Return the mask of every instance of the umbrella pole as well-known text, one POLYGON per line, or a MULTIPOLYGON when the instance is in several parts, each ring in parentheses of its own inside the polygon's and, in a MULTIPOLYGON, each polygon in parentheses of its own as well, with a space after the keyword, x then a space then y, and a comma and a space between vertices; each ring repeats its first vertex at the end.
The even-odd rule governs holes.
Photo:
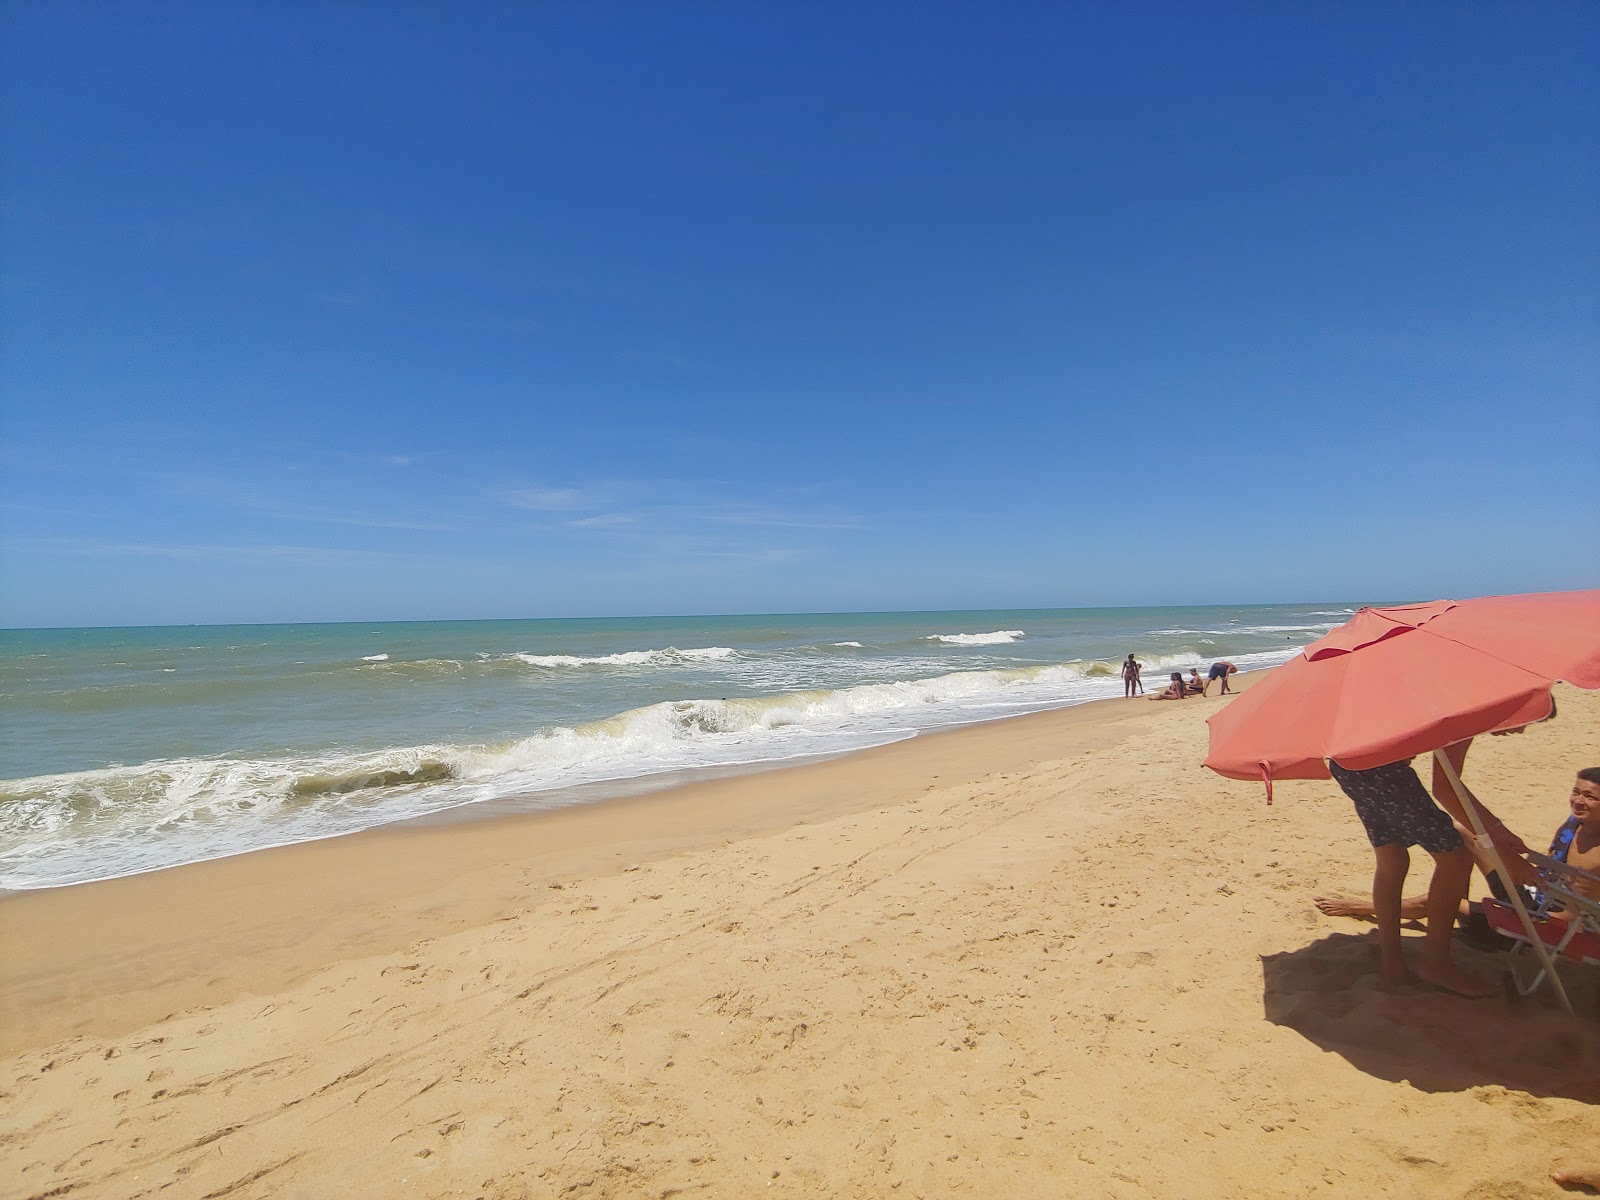
POLYGON ((1514 881, 1485 827, 1479 809, 1462 783, 1459 775, 1443 750, 1434 751, 1434 762, 1443 769, 1477 836, 1479 846, 1486 854, 1505 887, 1514 909, 1544 967, 1546 978, 1550 979, 1568 1016, 1576 1016, 1546 944, 1540 936, 1524 903, 1520 886, 1514 881))

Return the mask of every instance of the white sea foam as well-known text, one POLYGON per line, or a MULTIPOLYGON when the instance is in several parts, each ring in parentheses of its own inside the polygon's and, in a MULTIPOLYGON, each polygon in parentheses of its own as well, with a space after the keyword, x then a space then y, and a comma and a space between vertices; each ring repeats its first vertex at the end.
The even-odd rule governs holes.
POLYGON ((933 641, 949 645, 972 646, 1011 644, 1024 637, 1025 633, 1021 630, 1004 630, 987 633, 965 633, 928 635, 924 640, 933 641))
POLYGON ((218 653, 180 660, 211 704, 193 704, 175 682, 154 681, 150 666, 171 670, 181 645, 136 659, 114 643, 70 689, 39 690, 26 724, 0 730, 0 748, 35 766, 32 779, 0 781, 0 889, 52 886, 340 834, 484 800, 512 798, 531 807, 566 803, 676 772, 737 769, 809 755, 840 753, 933 729, 1120 694, 1120 659, 1131 648, 1145 665, 1145 683, 1159 687, 1165 673, 1228 657, 1244 670, 1284 661, 1341 614, 1241 608, 1230 625, 1216 611, 1174 612, 1161 618, 1162 630, 1142 630, 1135 621, 1097 617, 1094 631, 1030 614, 854 614, 812 622, 801 618, 570 626, 398 628, 322 655, 323 640, 287 633, 257 661, 218 653), (48 753, 23 754, 37 730, 65 729, 60 713, 83 711, 122 741, 96 738, 94 754, 73 747, 64 733, 48 753), (116 660, 139 667, 149 691, 104 702, 103 665, 116 660), (183 725, 190 711, 205 707, 226 719, 183 725), (179 759, 176 746, 201 746, 209 753, 179 759), (393 651, 363 654, 388 641, 393 651))
POLYGON ((1276 634, 1304 634, 1310 631, 1328 631, 1335 627, 1336 622, 1308 622, 1298 625, 1240 625, 1224 632, 1233 635, 1276 634))
POLYGON ((575 668, 600 666, 644 667, 693 665, 727 660, 736 654, 734 648, 715 646, 683 649, 672 647, 656 650, 628 651, 599 656, 517 654, 512 657, 527 665, 545 668, 575 668))
POLYGON ((491 745, 419 745, 366 753, 335 753, 268 759, 210 758, 181 759, 10 781, 0 795, 0 887, 42 887, 143 871, 268 846, 328 837, 482 800, 686 770, 747 765, 817 754, 837 753, 911 736, 915 731, 1083 701, 1102 693, 1117 664, 1096 660, 1009 669, 959 672, 926 678, 729 699, 695 699, 652 704, 587 724, 542 730, 522 739, 491 745))

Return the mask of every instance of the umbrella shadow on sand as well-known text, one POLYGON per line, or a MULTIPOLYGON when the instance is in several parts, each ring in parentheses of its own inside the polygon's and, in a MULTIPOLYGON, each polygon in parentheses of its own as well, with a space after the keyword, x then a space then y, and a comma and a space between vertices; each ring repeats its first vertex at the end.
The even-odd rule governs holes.
MULTIPOLYGON (((1432 1092, 1456 1092, 1491 1084, 1543 1097, 1562 1097, 1600 1104, 1600 972, 1582 968, 1562 974, 1579 1017, 1576 1021, 1560 1010, 1544 992, 1512 1002, 1506 999, 1470 1000, 1424 986, 1392 992, 1378 988, 1376 933, 1361 935, 1331 934, 1300 949, 1262 957, 1264 1012, 1269 1021, 1295 1031, 1320 1047, 1338 1054, 1367 1074, 1432 1092)), ((1492 977, 1507 974, 1506 955, 1475 951, 1457 943, 1456 958, 1461 965, 1492 977)))

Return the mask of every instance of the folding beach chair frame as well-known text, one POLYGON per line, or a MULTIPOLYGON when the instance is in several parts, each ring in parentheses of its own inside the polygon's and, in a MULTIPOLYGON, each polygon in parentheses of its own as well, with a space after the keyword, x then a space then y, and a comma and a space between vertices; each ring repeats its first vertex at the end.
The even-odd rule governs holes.
MULTIPOLYGON (((1542 940, 1555 958, 1563 957, 1582 963, 1600 965, 1600 904, 1567 886, 1568 882, 1590 879, 1600 882, 1599 878, 1542 855, 1530 853, 1529 857, 1539 871, 1544 899, 1533 915, 1541 924, 1542 940), (1554 924, 1545 922, 1549 909, 1557 906, 1565 910, 1566 918, 1554 924)), ((1511 906, 1485 897, 1484 909, 1492 927, 1517 941, 1509 956, 1513 983, 1519 995, 1531 995, 1545 980, 1548 968, 1541 967, 1525 985, 1518 970, 1522 951, 1529 945, 1523 933, 1508 922, 1511 906)))
MULTIPOLYGON (((1517 982, 1518 990, 1527 995, 1542 982, 1548 980, 1568 1015, 1576 1018, 1576 1014, 1555 966, 1548 944, 1540 937, 1532 917, 1523 901, 1521 890, 1512 877, 1487 833, 1480 812, 1445 753, 1441 749, 1433 754, 1435 764, 1442 768, 1468 816, 1476 835, 1478 844, 1490 861, 1510 897, 1510 906, 1515 910, 1526 936, 1541 964, 1541 969, 1525 992, 1517 982)), ((1593 903, 1581 897, 1585 907, 1593 903)))

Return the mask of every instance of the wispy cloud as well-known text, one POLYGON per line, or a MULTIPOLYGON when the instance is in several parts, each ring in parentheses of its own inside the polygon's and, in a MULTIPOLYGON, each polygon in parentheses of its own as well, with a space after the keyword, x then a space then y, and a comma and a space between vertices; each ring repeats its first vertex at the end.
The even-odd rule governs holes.
POLYGON ((758 567, 793 561, 806 557, 810 551, 796 546, 755 545, 733 539, 679 534, 655 538, 649 546, 650 555, 659 562, 669 562, 680 569, 692 565, 758 567))
POLYGON ((735 506, 726 508, 710 508, 691 514, 697 518, 706 522, 744 526, 832 530, 861 528, 865 523, 861 517, 845 514, 789 512, 756 506, 735 506))
POLYGON ((662 368, 681 373, 705 373, 707 369, 701 364, 685 356, 669 351, 627 350, 620 355, 622 361, 649 368, 662 368))
POLYGON ((372 528, 434 532, 449 532, 455 527, 445 522, 414 520, 399 520, 330 513, 285 510, 278 514, 288 519, 316 523, 372 528))
POLYGON ((16 548, 63 555, 90 557, 112 556, 181 559, 224 558, 250 560, 290 561, 309 564, 323 564, 356 560, 390 560, 400 556, 383 552, 342 548, 276 544, 238 544, 122 542, 83 538, 38 538, 21 540, 12 544, 16 548))
POLYGON ((583 494, 575 489, 559 488, 523 488, 506 492, 503 497, 506 503, 516 508, 538 511, 568 511, 584 507, 586 502, 583 494))
POLYGON ((592 487, 525 487, 500 491, 499 500, 510 507, 533 512, 570 514, 564 523, 568 528, 601 530, 634 527, 642 534, 687 534, 695 528, 734 527, 743 529, 841 531, 863 528, 867 522, 858 515, 810 505, 804 497, 795 505, 750 502, 735 498, 717 499, 715 494, 726 489, 719 483, 676 480, 604 481, 592 487))
POLYGON ((237 508, 283 520, 315 524, 431 532, 449 532, 454 526, 435 520, 371 515, 357 511, 341 511, 287 503, 275 496, 262 494, 256 489, 213 478, 188 478, 175 482, 176 491, 207 499, 237 508))

